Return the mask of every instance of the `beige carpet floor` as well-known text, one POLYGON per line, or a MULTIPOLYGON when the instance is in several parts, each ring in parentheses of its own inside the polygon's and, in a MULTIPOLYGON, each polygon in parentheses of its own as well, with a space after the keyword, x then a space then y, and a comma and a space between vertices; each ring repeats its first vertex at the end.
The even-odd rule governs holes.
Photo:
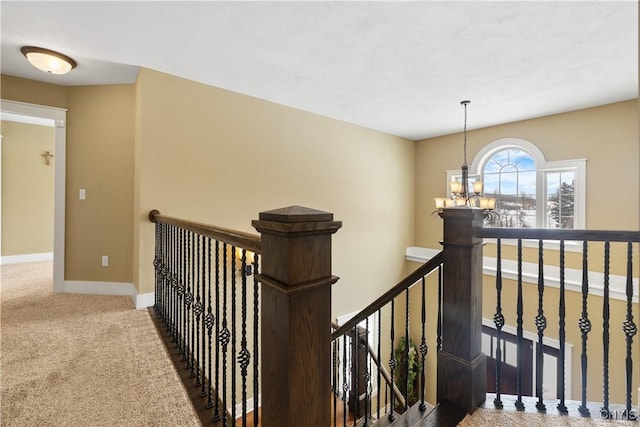
POLYGON ((458 424, 458 427, 494 427, 498 426, 519 427, 532 427, 537 426, 560 427, 606 427, 629 426, 638 426, 638 423, 633 421, 613 420, 606 420, 595 418, 588 418, 572 417, 550 414, 540 414, 528 412, 521 412, 506 410, 500 410, 478 408, 473 414, 466 417, 458 424))
POLYGON ((130 297, 63 294, 52 294, 52 262, 1 266, 1 349, 0 356, 1 426, 196 426, 200 424, 160 339, 146 310, 135 310, 130 297))

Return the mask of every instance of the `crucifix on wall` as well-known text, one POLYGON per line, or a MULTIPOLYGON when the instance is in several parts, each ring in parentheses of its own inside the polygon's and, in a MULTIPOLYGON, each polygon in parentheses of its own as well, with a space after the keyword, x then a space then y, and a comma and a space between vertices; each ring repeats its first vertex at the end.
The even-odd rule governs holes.
POLYGON ((50 165, 50 159, 54 157, 55 156, 48 151, 46 151, 41 154, 40 155, 44 158, 46 166, 50 165))

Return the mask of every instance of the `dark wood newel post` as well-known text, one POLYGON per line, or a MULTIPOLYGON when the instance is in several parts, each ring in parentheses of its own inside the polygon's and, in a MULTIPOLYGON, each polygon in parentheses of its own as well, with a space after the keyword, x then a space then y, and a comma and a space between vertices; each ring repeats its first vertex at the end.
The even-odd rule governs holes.
POLYGON ((442 349, 438 354, 437 377, 438 382, 437 387, 438 401, 447 400, 470 414, 486 399, 486 358, 481 349, 482 319, 482 239, 477 236, 476 230, 482 227, 484 214, 481 209, 464 206, 444 209, 440 215, 444 221, 444 236, 442 308, 442 349))
POLYGON ((330 394, 331 390, 331 286, 339 279, 331 274, 331 237, 342 225, 340 221, 333 221, 333 214, 297 206, 264 212, 251 224, 261 233, 262 249, 261 273, 256 278, 262 283, 261 298, 261 427, 299 426, 304 427, 329 425, 331 420, 330 394))

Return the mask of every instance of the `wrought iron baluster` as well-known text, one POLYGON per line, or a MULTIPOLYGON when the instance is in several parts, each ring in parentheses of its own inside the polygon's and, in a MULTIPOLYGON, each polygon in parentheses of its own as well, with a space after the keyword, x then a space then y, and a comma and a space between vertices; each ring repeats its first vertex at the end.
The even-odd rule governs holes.
POLYGON ((363 427, 368 427, 370 418, 369 413, 371 399, 370 386, 370 379, 371 375, 370 368, 370 359, 368 354, 369 342, 369 316, 365 320, 365 330, 366 330, 364 347, 363 350, 365 354, 365 365, 364 369, 365 375, 364 379, 365 391, 364 419, 363 427))
POLYGON ((195 378, 195 386, 197 387, 201 386, 201 380, 200 375, 201 373, 199 357, 200 349, 200 316, 202 313, 202 305, 200 293, 201 284, 200 271, 201 268, 200 263, 200 237, 195 234, 195 243, 194 245, 196 249, 195 258, 194 277, 195 299, 193 311, 194 311, 194 343, 195 341, 194 350, 195 378))
MULTIPOLYGON (((253 351, 254 355, 253 367, 254 371, 253 373, 254 377, 253 379, 254 383, 254 415, 257 408, 259 385, 259 355, 258 338, 260 329, 259 326, 259 293, 258 282, 254 277, 253 281, 254 285, 254 300, 253 304, 254 308, 253 351)), ((253 270, 254 274, 258 274, 259 270, 259 254, 254 254, 253 270)), ((258 417, 254 416, 254 427, 258 427, 258 417)))
POLYGON ((377 313, 378 317, 377 340, 377 352, 376 354, 378 359, 377 368, 377 380, 378 398, 376 399, 377 411, 377 419, 380 419, 380 402, 381 386, 380 388, 381 380, 381 362, 380 364, 381 358, 381 328, 382 322, 381 317, 382 309, 379 309, 377 313))
POLYGON ((188 232, 183 229, 182 231, 181 244, 183 252, 182 255, 182 269, 181 274, 183 290, 182 324, 182 361, 188 361, 188 351, 189 347, 188 342, 188 296, 189 292, 188 285, 188 245, 187 241, 188 237, 188 232))
POLYGON ((538 341, 536 355, 536 393, 538 400, 535 407, 540 411, 546 411, 546 407, 543 401, 543 380, 544 358, 544 346, 543 342, 544 332, 547 326, 547 321, 544 315, 543 302, 544 286, 545 288, 544 277, 543 240, 539 240, 538 251, 538 311, 535 319, 538 335, 538 341))
POLYGON ((583 243, 582 270, 582 312, 578 324, 581 334, 581 393, 581 404, 578 409, 580 414, 584 416, 590 416, 590 411, 587 405, 587 369, 588 365, 587 350, 587 344, 588 334, 591 330, 591 323, 588 317, 588 290, 589 286, 588 275, 588 243, 585 239, 583 243))
POLYGON ((179 227, 177 235, 177 256, 176 269, 177 291, 178 293, 176 322, 177 330, 177 347, 181 355, 183 351, 183 315, 184 283, 182 273, 182 269, 184 253, 183 248, 183 229, 179 227))
POLYGON ((632 395, 631 397, 632 387, 632 374, 633 370, 632 351, 633 338, 637 332, 637 327, 633 319, 633 255, 632 242, 627 242, 627 259, 626 282, 626 294, 627 310, 626 319, 623 325, 623 330, 625 334, 627 347, 626 348, 626 411, 627 419, 632 419, 631 407, 632 395))
POLYGON ((336 427, 337 425, 337 396, 339 392, 339 373, 339 354, 340 350, 339 345, 339 339, 337 339, 332 342, 332 366, 333 370, 332 387, 332 393, 333 415, 333 426, 336 427))
POLYGON ((196 284, 194 276, 195 274, 195 236, 193 232, 190 232, 189 240, 190 262, 189 276, 190 288, 189 297, 190 295, 189 310, 189 327, 190 341, 188 358, 190 371, 189 377, 194 379, 195 375, 194 357, 195 339, 194 333, 195 329, 195 318, 194 314, 195 308, 195 298, 196 284))
POLYGON ((208 355, 207 362, 208 360, 208 369, 207 374, 208 384, 206 409, 209 409, 213 407, 213 401, 212 396, 213 392, 212 379, 212 361, 213 357, 212 350, 212 332, 215 321, 212 306, 212 264, 211 239, 207 237, 207 274, 208 272, 207 281, 207 314, 205 318, 205 325, 207 329, 208 355))
POLYGON ((155 232, 155 252, 153 266, 154 264, 155 282, 154 305, 154 309, 157 314, 160 307, 159 297, 161 292, 160 287, 160 235, 161 237, 160 231, 161 225, 158 221, 154 224, 155 232))
POLYGON ((238 270, 237 271, 236 258, 236 247, 232 245, 231 270, 231 282, 232 280, 231 289, 231 309, 232 313, 231 318, 231 355, 232 359, 231 368, 231 397, 232 401, 231 408, 231 424, 236 420, 236 366, 237 362, 236 349, 236 327, 237 323, 236 314, 236 305, 237 283, 236 279, 238 270))
POLYGON ((241 350, 238 358, 241 369, 242 393, 242 423, 243 427, 246 427, 247 405, 247 382, 248 368, 251 358, 248 348, 247 341, 247 275, 245 274, 246 270, 246 250, 242 248, 241 263, 242 280, 241 299, 241 350))
POLYGON ((205 312, 206 308, 206 281, 207 261, 206 254, 207 256, 206 247, 206 240, 205 236, 201 236, 202 253, 201 260, 201 266, 200 270, 201 274, 201 284, 202 306, 202 323, 201 346, 201 386, 200 397, 207 397, 206 386, 207 380, 205 375, 206 371, 206 327, 207 325, 205 312))
POLYGON ((404 365, 405 385, 405 393, 406 405, 405 410, 409 410, 409 352, 410 348, 409 327, 409 311, 410 307, 409 298, 409 288, 407 288, 405 292, 405 337, 404 335, 405 342, 405 346, 404 357, 405 361, 404 365))
POLYGON ((220 342, 222 346, 222 394, 223 398, 222 413, 221 415, 223 426, 227 426, 227 413, 226 408, 228 407, 227 402, 227 378, 226 374, 227 370, 227 354, 230 337, 230 333, 228 328, 227 315, 227 293, 228 283, 227 279, 228 273, 228 248, 226 242, 223 245, 223 280, 222 315, 222 329, 220 332, 220 342))
POLYGON ((214 403, 214 415, 212 420, 215 422, 219 422, 221 420, 219 400, 218 396, 220 388, 219 389, 220 339, 219 329, 220 309, 220 243, 217 239, 215 242, 215 313, 214 317, 215 335, 215 381, 214 379, 216 397, 214 403))
POLYGON ((502 328, 505 323, 504 315, 502 313, 502 280, 501 257, 501 239, 497 238, 496 247, 497 252, 496 257, 497 262, 496 267, 496 291, 497 295, 496 312, 493 318, 496 329, 496 382, 496 396, 494 400, 494 406, 497 408, 503 408, 503 404, 501 400, 502 357, 501 338, 502 328))
POLYGON ((565 372, 566 358, 565 353, 566 343, 565 316, 566 312, 565 291, 565 240, 560 240, 560 277, 559 326, 559 357, 561 362, 560 365, 560 382, 561 380, 560 390, 558 390, 559 398, 559 402, 557 406, 558 411, 562 413, 568 413, 568 409, 565 404, 565 398, 566 376, 565 372))
MULTIPOLYGON (((397 365, 394 352, 394 340, 395 330, 394 323, 395 299, 391 299, 391 317, 390 330, 391 350, 391 354, 389 362, 391 383, 389 387, 393 387, 394 381, 394 376, 396 365, 397 365)), ((391 422, 395 420, 395 416, 394 412, 395 408, 395 397, 392 388, 390 394, 390 409, 389 413, 388 418, 391 422)))
POLYGON ((177 270, 178 256, 177 247, 178 249, 177 240, 178 231, 177 227, 173 226, 172 231, 171 254, 172 252, 171 271, 172 294, 171 313, 171 328, 174 345, 175 347, 179 347, 177 325, 178 301, 178 283, 177 270))
POLYGON ((603 348, 604 352, 603 357, 603 405, 602 412, 608 416, 609 416, 609 350, 610 333, 609 329, 610 325, 609 287, 610 249, 610 242, 606 240, 604 250, 604 280, 603 303, 603 348))
POLYGON ((518 267, 517 280, 517 346, 516 354, 517 362, 517 399, 515 403, 516 410, 524 410, 525 408, 522 399, 522 376, 523 364, 522 360, 523 352, 523 304, 522 271, 522 239, 518 239, 517 252, 517 263, 518 267))
POLYGON ((421 357, 420 372, 420 400, 419 409, 422 413, 426 410, 425 397, 425 361, 428 351, 428 347, 426 341, 425 329, 426 321, 426 278, 422 276, 421 285, 421 336, 420 353, 421 357))
POLYGON ((356 426, 358 417, 360 413, 359 397, 360 393, 359 384, 359 356, 359 349, 360 345, 359 340, 359 329, 357 325, 353 327, 351 357, 351 369, 353 385, 352 393, 354 420, 354 427, 356 426))
POLYGON ((348 402, 349 388, 347 368, 347 333, 343 337, 343 387, 343 426, 347 426, 348 402))

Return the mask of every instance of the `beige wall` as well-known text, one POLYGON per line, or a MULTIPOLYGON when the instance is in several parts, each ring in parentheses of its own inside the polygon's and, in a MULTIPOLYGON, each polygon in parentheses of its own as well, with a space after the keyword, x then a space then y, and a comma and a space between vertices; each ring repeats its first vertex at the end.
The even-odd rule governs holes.
POLYGON ((65 280, 109 282, 133 282, 133 181, 134 115, 135 85, 116 85, 65 87, 3 75, 0 81, 2 98, 12 100, 67 109, 66 180, 65 280), (78 198, 78 191, 81 187, 87 190, 87 199, 81 202, 78 198), (109 255, 110 267, 101 267, 101 255, 109 255))
MULTIPOLYGON (((469 131, 467 140, 469 164, 481 148, 495 140, 508 137, 522 138, 535 144, 543 153, 547 161, 564 160, 587 158, 586 171, 587 190, 586 205, 586 229, 638 229, 638 191, 629 191, 636 187, 640 179, 638 161, 640 150, 638 142, 638 100, 632 100, 619 103, 487 128, 469 131), (611 211, 611 201, 616 201, 617 208, 624 205, 624 209, 616 209, 615 221, 611 211)), ((461 160, 462 134, 454 134, 417 142, 416 155, 416 243, 420 246, 437 248, 442 235, 441 220, 430 216, 434 208, 433 198, 444 196, 446 191, 446 170, 460 168, 461 160)))
POLYGON ((135 89, 133 85, 69 87, 68 91, 67 150, 66 245, 66 280, 117 282, 133 282, 133 191, 134 103, 135 89), (109 255, 109 267, 101 267, 101 255, 109 255), (80 188, 86 189, 86 201, 79 200, 78 193, 80 188))
POLYGON ((55 157, 48 166, 41 154, 47 151, 54 153, 54 136, 53 127, 6 121, 1 122, 2 144, 2 243, 1 255, 6 256, 53 252, 53 214, 55 157))
POLYGON ((152 292, 153 227, 147 220, 148 211, 155 208, 166 214, 251 232, 251 220, 257 218, 259 212, 292 205, 300 205, 332 212, 344 225, 334 237, 333 272, 342 278, 333 288, 334 314, 339 315, 361 308, 402 277, 404 248, 413 243, 414 142, 279 105, 144 69, 138 75, 137 87, 138 95, 137 106, 138 122, 136 183, 136 224, 139 228, 138 266, 137 282, 140 292, 152 292))

